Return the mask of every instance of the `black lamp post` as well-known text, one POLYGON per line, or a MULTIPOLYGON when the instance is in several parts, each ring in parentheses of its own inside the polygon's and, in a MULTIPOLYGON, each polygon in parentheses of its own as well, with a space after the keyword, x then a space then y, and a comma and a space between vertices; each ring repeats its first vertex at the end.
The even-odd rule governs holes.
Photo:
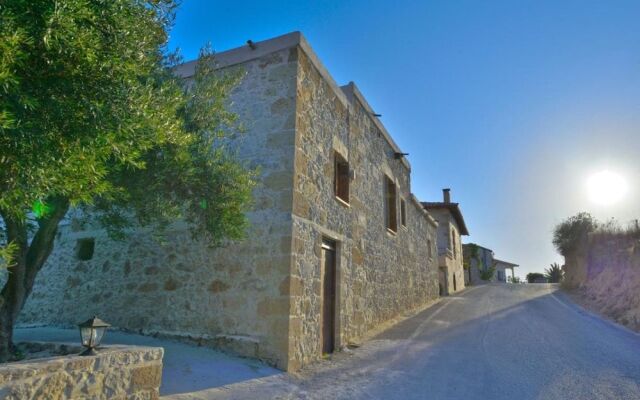
POLYGON ((95 355, 98 353, 94 350, 100 343, 107 329, 110 325, 100 319, 96 316, 78 325, 80 330, 81 340, 82 345, 87 348, 87 349, 79 355, 86 356, 95 355))

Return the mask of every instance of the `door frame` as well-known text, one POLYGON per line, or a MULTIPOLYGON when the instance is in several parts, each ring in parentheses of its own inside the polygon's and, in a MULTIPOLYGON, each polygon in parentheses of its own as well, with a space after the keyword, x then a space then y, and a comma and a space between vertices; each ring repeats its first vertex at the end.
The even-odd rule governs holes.
POLYGON ((334 256, 333 265, 334 270, 333 277, 334 284, 333 299, 333 348, 332 353, 341 347, 339 315, 340 293, 340 249, 339 242, 330 237, 323 236, 321 240, 320 278, 322 291, 320 313, 320 337, 319 346, 321 355, 323 354, 324 338, 324 304, 325 299, 324 294, 325 284, 324 280, 325 274, 325 251, 332 251, 334 256))

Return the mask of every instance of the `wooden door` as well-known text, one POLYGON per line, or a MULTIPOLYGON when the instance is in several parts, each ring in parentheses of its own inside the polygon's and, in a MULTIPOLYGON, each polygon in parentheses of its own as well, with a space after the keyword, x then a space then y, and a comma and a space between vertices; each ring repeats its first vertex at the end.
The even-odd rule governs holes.
POLYGON ((333 353, 335 346, 335 324, 336 292, 336 255, 335 242, 323 240, 322 249, 322 281, 323 286, 322 311, 322 353, 333 353))

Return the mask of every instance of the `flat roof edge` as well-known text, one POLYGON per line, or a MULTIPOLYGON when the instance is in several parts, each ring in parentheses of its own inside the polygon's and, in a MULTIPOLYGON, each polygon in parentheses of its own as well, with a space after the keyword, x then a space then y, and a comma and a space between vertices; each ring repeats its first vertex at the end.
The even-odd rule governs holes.
MULTIPOLYGON (((373 116, 374 111, 353 81, 343 86, 338 85, 316 54, 309 43, 301 32, 295 31, 277 37, 253 43, 253 48, 246 45, 215 53, 215 60, 219 68, 224 68, 257 59, 272 53, 297 46, 301 48, 309 58, 312 64, 332 89, 337 98, 342 102, 345 107, 352 105, 353 98, 345 93, 345 89, 350 91, 358 100, 369 114, 374 124, 382 133, 384 138, 395 152, 402 152, 397 144, 379 119, 373 116)), ((192 60, 174 67, 176 74, 184 78, 193 77, 197 60, 192 60)), ((410 172, 411 166, 407 159, 403 157, 399 160, 410 172)))
MULTIPOLYGON (((395 152, 402 153, 401 149, 394 140, 378 117, 373 116, 374 111, 368 102, 355 83, 352 81, 342 87, 346 90, 350 90, 353 95, 362 105, 369 114, 369 118, 373 121, 374 125, 381 131, 385 139, 395 152)), ((403 156, 400 160, 406 168, 410 171, 411 167, 407 159, 403 156)))
MULTIPOLYGON (((295 31, 277 37, 258 42, 253 42, 254 48, 251 48, 248 44, 220 52, 214 52, 214 58, 219 68, 223 68, 253 60, 278 51, 293 47, 301 43, 304 40, 300 31, 295 31)), ((176 74, 186 79, 194 74, 197 59, 186 62, 175 67, 176 74)))

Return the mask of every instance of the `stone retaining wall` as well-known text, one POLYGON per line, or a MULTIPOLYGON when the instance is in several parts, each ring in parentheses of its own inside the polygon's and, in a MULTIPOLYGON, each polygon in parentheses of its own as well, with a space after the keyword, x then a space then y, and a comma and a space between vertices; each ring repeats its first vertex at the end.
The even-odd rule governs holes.
POLYGON ((636 331, 640 331, 640 239, 618 235, 596 235, 592 236, 572 253, 565 256, 564 275, 563 287, 573 290, 577 294, 582 297, 583 303, 590 308, 636 331))
POLYGON ((14 400, 31 399, 133 399, 137 400, 158 399, 161 381, 163 349, 158 348, 131 346, 106 346, 95 356, 84 356, 74 355, 19 362, 0 365, 0 399, 14 400))

